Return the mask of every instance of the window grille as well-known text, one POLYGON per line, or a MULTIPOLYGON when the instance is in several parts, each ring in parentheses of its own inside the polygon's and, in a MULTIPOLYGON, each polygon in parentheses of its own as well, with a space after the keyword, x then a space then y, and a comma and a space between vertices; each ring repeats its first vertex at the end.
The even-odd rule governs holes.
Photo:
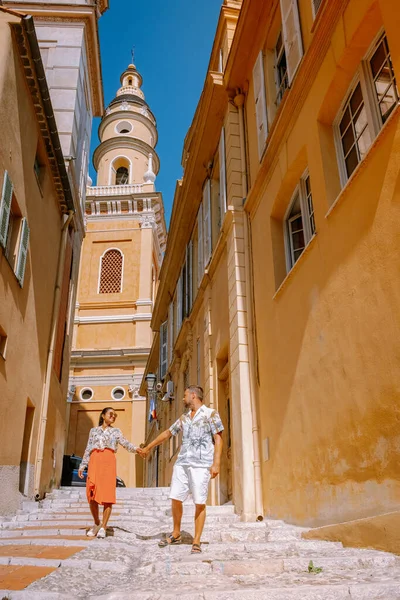
POLYGON ((120 293, 122 289, 123 257, 121 252, 116 249, 111 249, 105 253, 101 260, 101 271, 99 289, 99 293, 120 293))

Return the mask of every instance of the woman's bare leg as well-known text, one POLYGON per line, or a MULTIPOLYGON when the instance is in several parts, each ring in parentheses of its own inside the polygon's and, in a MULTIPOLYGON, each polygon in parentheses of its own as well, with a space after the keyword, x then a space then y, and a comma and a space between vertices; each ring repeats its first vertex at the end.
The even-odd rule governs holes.
POLYGON ((105 503, 104 505, 103 512, 103 517, 101 525, 105 530, 107 527, 108 522, 111 515, 113 505, 109 503, 105 503))
POLYGON ((99 512, 99 508, 98 503, 93 500, 89 503, 91 513, 92 515, 96 526, 100 525, 99 512))

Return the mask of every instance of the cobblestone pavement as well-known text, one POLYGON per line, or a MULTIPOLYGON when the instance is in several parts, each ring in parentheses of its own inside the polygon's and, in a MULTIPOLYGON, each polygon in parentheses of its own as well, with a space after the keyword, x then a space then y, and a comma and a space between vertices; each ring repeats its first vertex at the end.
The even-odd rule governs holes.
POLYGON ((162 536, 170 532, 172 523, 166 489, 118 489, 118 503, 113 513, 107 538, 90 540, 84 535, 91 522, 84 491, 76 488, 67 488, 50 493, 39 505, 32 505, 12 519, 0 521, 0 589, 0 599, 25 600, 88 599, 121 600, 301 600, 400 600, 400 558, 384 552, 344 548, 338 543, 301 540, 302 529, 277 521, 268 520, 262 523, 242 523, 234 512, 234 506, 208 507, 201 555, 190 555, 194 508, 190 501, 185 505, 183 525, 184 541, 183 545, 159 549, 157 543, 162 536), (309 573, 310 560, 315 567, 309 573))

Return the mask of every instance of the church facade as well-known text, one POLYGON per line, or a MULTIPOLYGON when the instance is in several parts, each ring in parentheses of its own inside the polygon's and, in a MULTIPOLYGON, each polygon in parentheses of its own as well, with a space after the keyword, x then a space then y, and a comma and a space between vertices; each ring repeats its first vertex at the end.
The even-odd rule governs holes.
MULTIPOLYGON (((75 317, 69 388, 70 420, 66 453, 82 456, 90 428, 97 424, 100 411, 107 406, 114 407, 118 415, 117 425, 136 445, 144 441, 146 399, 138 392, 152 343, 151 319, 157 281, 166 242, 166 231, 162 196, 154 186, 160 164, 155 148, 157 141, 156 121, 141 90, 142 78, 134 65, 130 64, 120 77, 121 86, 107 108, 99 127, 100 144, 94 152, 93 160, 97 175, 96 185, 87 186, 85 205, 86 236, 83 243, 75 317)), ((117 455, 118 473, 128 486, 143 486, 143 461, 122 451, 117 455)))

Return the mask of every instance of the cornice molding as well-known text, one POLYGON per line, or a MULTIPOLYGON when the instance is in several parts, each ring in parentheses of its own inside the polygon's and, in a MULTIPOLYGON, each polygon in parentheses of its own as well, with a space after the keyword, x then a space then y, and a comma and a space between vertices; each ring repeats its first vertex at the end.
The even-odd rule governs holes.
POLYGON ((105 114, 100 123, 98 130, 98 134, 100 141, 104 130, 107 125, 114 121, 122 120, 128 120, 137 121, 145 125, 150 130, 154 140, 154 148, 157 144, 158 140, 158 132, 156 127, 149 118, 144 115, 138 112, 127 110, 121 110, 113 112, 109 112, 105 114))
MULTIPOLYGON (((70 5, 55 4, 48 8, 45 4, 27 3, 24 6, 24 12, 29 12, 34 18, 36 24, 45 23, 67 23, 80 22, 84 24, 85 42, 88 65, 89 76, 91 84, 93 116, 102 116, 104 109, 103 89, 100 56, 99 36, 98 35, 97 10, 96 5, 70 5)), ((21 8, 20 3, 14 2, 7 3, 17 9, 21 8)))
POLYGON ((133 315, 110 315, 88 316, 87 317, 81 316, 75 316, 74 323, 79 325, 84 324, 90 324, 113 323, 132 323, 138 321, 151 321, 151 313, 138 313, 133 315))
POLYGON ((148 158, 149 154, 153 154, 153 170, 156 175, 158 174, 160 167, 160 160, 154 148, 145 142, 137 138, 121 137, 113 137, 100 143, 100 144, 95 150, 93 156, 93 164, 96 171, 98 171, 99 163, 102 157, 110 150, 127 148, 138 151, 148 158))

